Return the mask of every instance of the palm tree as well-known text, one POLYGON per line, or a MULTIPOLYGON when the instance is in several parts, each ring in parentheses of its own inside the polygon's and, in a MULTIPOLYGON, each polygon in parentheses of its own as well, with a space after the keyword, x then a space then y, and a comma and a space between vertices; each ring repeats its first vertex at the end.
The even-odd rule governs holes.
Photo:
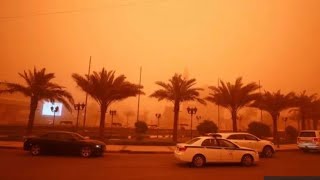
POLYGON ((33 71, 29 70, 22 73, 18 73, 20 77, 24 78, 26 85, 16 84, 18 83, 1 82, 7 88, 0 90, 0 93, 11 93, 18 92, 30 98, 30 110, 27 128, 27 134, 31 134, 35 117, 35 112, 37 108, 39 100, 48 100, 52 102, 57 101, 63 103, 66 108, 70 111, 72 110, 70 104, 73 104, 73 99, 70 93, 64 90, 64 87, 52 82, 50 81, 55 78, 54 73, 46 73, 45 67, 38 71, 35 67, 33 71))
POLYGON ((97 101, 100 106, 100 137, 102 138, 104 134, 105 120, 105 115, 109 106, 114 102, 116 102, 132 96, 143 93, 141 90, 141 86, 133 84, 127 81, 125 76, 121 75, 116 77, 115 75, 115 71, 108 71, 103 68, 100 72, 93 72, 93 74, 89 76, 88 75, 82 76, 78 74, 73 74, 72 76, 75 81, 80 88, 85 92, 89 94, 95 101, 97 101))
POLYGON ((317 94, 313 94, 309 95, 306 94, 306 91, 304 91, 299 94, 300 95, 295 95, 295 105, 299 110, 301 117, 301 129, 304 130, 306 129, 306 119, 309 118, 310 118, 310 112, 312 112, 312 110, 316 101, 317 101, 317 94))
POLYGON ((208 88, 212 91, 206 99, 207 100, 211 102, 216 104, 228 109, 230 112, 232 117, 233 131, 237 133, 237 115, 239 110, 244 107, 249 106, 252 102, 258 98, 259 94, 254 92, 260 87, 255 83, 253 82, 246 85, 245 86, 242 82, 242 78, 241 77, 237 78, 234 84, 232 84, 229 82, 226 83, 220 80, 220 82, 221 86, 215 87, 217 86, 211 86, 208 88))
POLYGON ((271 115, 273 122, 273 139, 277 141, 279 144, 277 123, 279 118, 280 112, 289 108, 294 107, 294 103, 293 98, 294 98, 294 94, 295 93, 291 92, 285 95, 280 92, 280 90, 277 90, 279 91, 273 93, 268 91, 265 91, 265 93, 261 95, 259 99, 256 100, 251 106, 259 108, 267 112, 271 115))
POLYGON ((156 82, 157 85, 161 86, 162 89, 157 90, 150 95, 150 97, 152 97, 156 98, 160 101, 163 100, 167 100, 174 103, 174 112, 173 133, 173 141, 177 143, 177 132, 178 128, 179 114, 180 104, 185 101, 192 101, 196 100, 201 103, 205 105, 205 101, 203 99, 199 98, 199 91, 204 90, 200 88, 196 88, 192 87, 196 84, 196 79, 186 79, 181 77, 183 76, 179 74, 175 74, 170 80, 169 78, 169 83, 167 83, 159 81, 156 82))

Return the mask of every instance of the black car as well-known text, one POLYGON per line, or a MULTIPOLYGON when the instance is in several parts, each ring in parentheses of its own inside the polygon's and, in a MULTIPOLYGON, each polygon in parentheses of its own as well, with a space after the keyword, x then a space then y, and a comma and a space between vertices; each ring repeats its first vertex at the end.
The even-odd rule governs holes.
POLYGON ((30 151, 32 155, 36 156, 43 153, 69 154, 81 155, 83 157, 89 157, 95 155, 102 156, 106 149, 105 143, 97 140, 92 140, 88 138, 84 137, 77 133, 64 131, 56 131, 54 132, 50 132, 38 137, 29 137, 25 138, 24 146, 24 150, 30 151))

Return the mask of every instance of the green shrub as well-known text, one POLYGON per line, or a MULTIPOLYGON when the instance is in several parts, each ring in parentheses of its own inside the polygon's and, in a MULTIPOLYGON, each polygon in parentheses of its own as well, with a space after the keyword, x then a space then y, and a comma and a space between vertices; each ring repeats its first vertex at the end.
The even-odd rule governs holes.
POLYGON ((285 133, 286 139, 290 142, 296 142, 296 140, 298 136, 298 130, 292 126, 287 126, 285 129, 285 133))
POLYGON ((199 133, 199 134, 204 135, 207 133, 216 133, 218 129, 217 125, 212 121, 208 120, 204 120, 204 121, 200 123, 197 127, 197 129, 199 133))
POLYGON ((255 135, 256 136, 260 138, 267 137, 271 136, 271 130, 269 126, 265 124, 260 122, 254 121, 255 122, 251 122, 248 126, 248 132, 255 135))

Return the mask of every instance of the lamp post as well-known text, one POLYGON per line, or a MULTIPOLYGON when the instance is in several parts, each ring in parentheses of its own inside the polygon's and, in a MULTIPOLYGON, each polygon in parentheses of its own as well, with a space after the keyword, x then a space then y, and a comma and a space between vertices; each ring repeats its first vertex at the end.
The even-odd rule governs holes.
POLYGON ((60 111, 59 110, 59 106, 52 106, 50 107, 51 111, 52 113, 53 111, 53 126, 54 128, 55 116, 56 112, 60 111))
POLYGON ((161 118, 161 114, 160 113, 156 113, 155 115, 158 121, 157 122, 158 126, 157 124, 158 127, 157 128, 157 137, 158 139, 159 131, 159 119, 161 118))
POLYGON ((110 138, 112 136, 112 132, 113 122, 113 116, 116 115, 116 110, 110 110, 109 112, 111 116, 111 126, 110 135, 111 133, 110 138))
POLYGON ((77 112, 77 117, 76 128, 78 131, 79 123, 79 114, 80 110, 83 110, 84 109, 86 105, 83 103, 76 103, 78 104, 74 104, 74 108, 77 112))
POLYGON ((190 127, 191 131, 191 140, 193 138, 192 133, 192 118, 195 113, 196 115, 197 109, 196 107, 190 108, 189 106, 187 109, 188 114, 192 115, 191 116, 191 129, 190 127))

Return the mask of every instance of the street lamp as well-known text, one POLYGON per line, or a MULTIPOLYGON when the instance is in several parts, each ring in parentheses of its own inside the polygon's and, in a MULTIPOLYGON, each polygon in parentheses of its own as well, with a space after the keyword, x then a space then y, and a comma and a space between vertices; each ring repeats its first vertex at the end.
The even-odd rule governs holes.
POLYGON ((51 113, 52 111, 54 116, 53 117, 53 126, 54 128, 55 116, 56 112, 60 111, 59 110, 59 106, 52 106, 50 107, 51 111, 51 113))
POLYGON ((158 138, 159 132, 159 119, 161 118, 161 114, 160 113, 156 113, 155 115, 158 121, 157 135, 157 139, 158 138))
POLYGON ((74 104, 74 108, 77 112, 77 117, 76 128, 78 131, 79 121, 79 114, 80 110, 83 110, 84 109, 86 105, 83 103, 76 103, 78 104, 74 104))
POLYGON ((192 118, 195 113, 196 115, 197 109, 196 107, 190 108, 189 106, 187 109, 188 114, 192 115, 191 116, 191 129, 190 127, 191 131, 191 140, 193 138, 192 133, 192 118))
POLYGON ((116 110, 110 110, 109 112, 111 116, 111 126, 110 135, 111 133, 110 138, 112 136, 112 132, 113 122, 113 116, 116 115, 116 110))

